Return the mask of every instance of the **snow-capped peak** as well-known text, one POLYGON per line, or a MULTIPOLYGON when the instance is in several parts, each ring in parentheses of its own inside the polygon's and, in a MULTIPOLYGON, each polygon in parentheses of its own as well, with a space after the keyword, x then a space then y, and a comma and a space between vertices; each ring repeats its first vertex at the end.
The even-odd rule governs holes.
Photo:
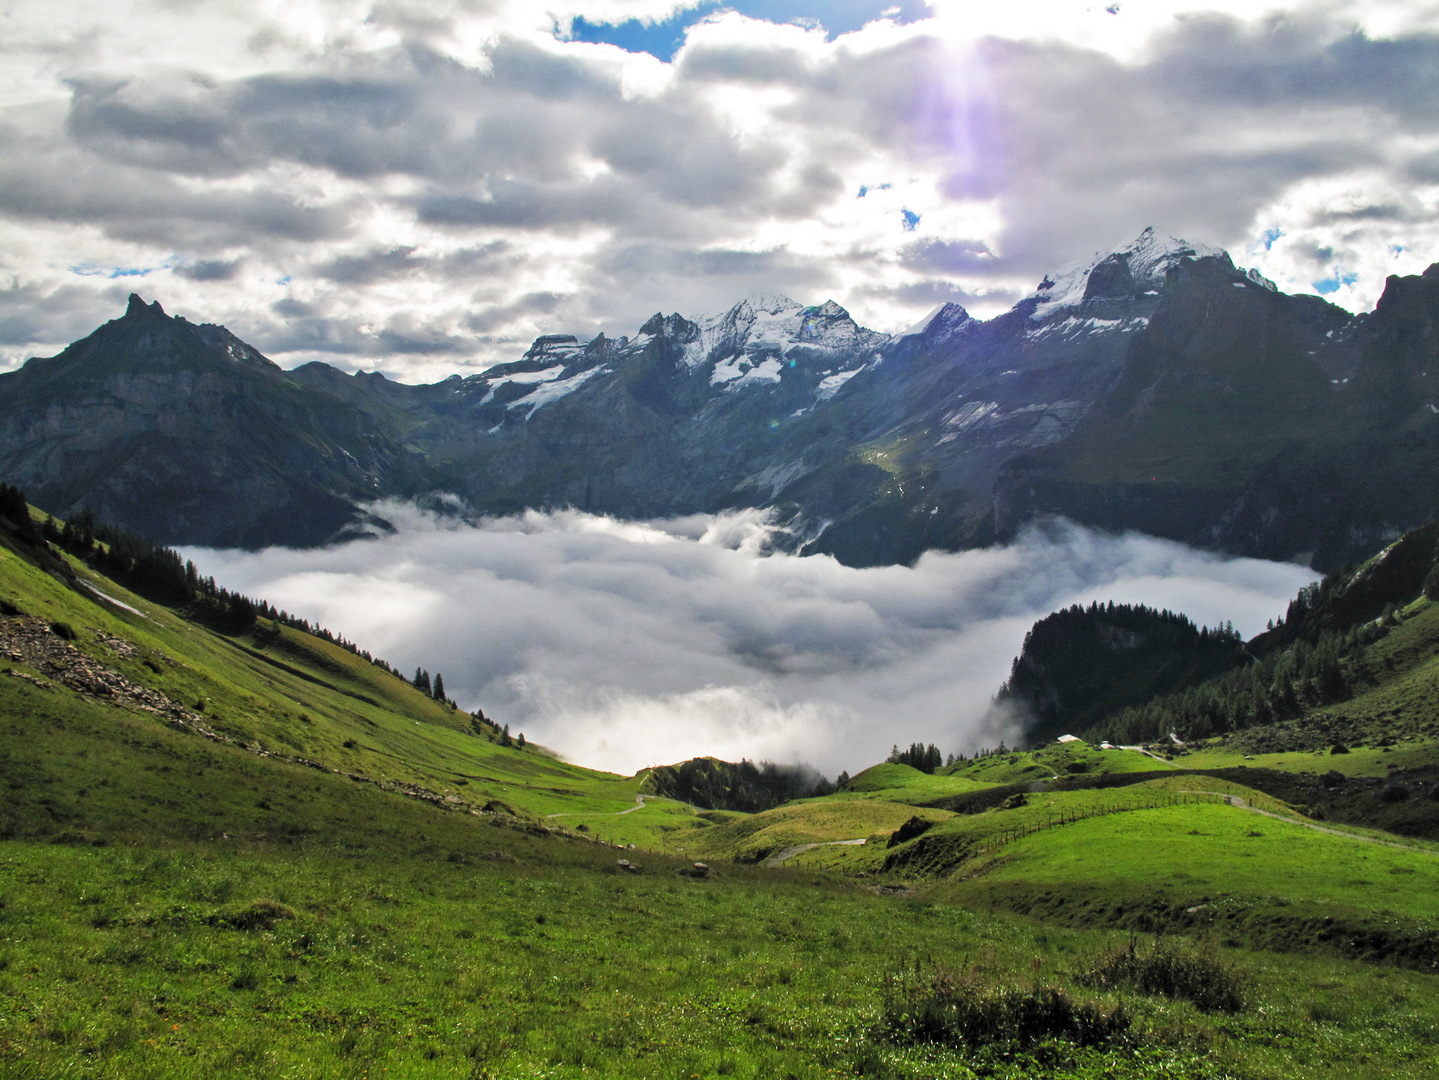
POLYGON ((784 357, 797 347, 826 350, 876 347, 884 338, 857 326, 844 308, 831 299, 816 307, 807 307, 783 295, 756 293, 749 296, 721 314, 694 317, 693 322, 700 328, 697 338, 686 346, 685 359, 690 368, 736 356, 764 354, 784 357))
POLYGON ((936 325, 936 322, 950 322, 956 325, 968 321, 970 317, 963 307, 952 302, 943 302, 932 309, 929 313, 906 329, 894 335, 894 340, 924 334, 936 325))
POLYGON ((1211 256, 1228 257, 1224 250, 1158 233, 1151 227, 1146 228, 1133 242, 1108 252, 1098 252, 1090 259, 1070 264, 1054 275, 1048 275, 1032 296, 1040 300, 1031 318, 1040 322, 1062 309, 1077 306, 1089 296, 1095 295, 1094 285, 1102 278, 1119 283, 1137 293, 1161 290, 1168 269, 1186 259, 1211 256), (1096 270, 1100 270, 1099 278, 1090 282, 1096 270))

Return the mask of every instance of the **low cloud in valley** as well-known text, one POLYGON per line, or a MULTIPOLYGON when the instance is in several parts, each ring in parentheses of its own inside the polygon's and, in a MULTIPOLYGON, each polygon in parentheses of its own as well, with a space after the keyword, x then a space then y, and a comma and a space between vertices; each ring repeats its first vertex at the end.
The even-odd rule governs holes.
POLYGON ((1031 624, 1057 607, 1108 599, 1180 610, 1204 626, 1231 620, 1246 637, 1260 630, 1314 574, 1297 565, 1224 558, 1144 536, 1103 534, 1061 522, 1028 529, 1013 545, 959 553, 929 552, 915 565, 852 570, 825 556, 765 554, 772 527, 758 511, 637 524, 568 511, 464 524, 390 504, 382 512, 399 527, 394 534, 322 550, 194 551, 187 553, 221 582, 333 629, 411 673, 417 665, 443 674, 450 695, 582 764, 625 772, 700 755, 807 762, 828 772, 855 771, 884 758, 893 743, 933 742, 946 752, 969 751, 1015 734, 983 727, 982 718, 1031 624))

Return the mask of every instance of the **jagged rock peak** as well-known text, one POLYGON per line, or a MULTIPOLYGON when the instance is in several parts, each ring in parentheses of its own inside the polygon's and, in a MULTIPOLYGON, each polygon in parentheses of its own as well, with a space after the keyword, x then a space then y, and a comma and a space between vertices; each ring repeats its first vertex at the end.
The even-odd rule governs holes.
POLYGON ((676 312, 666 317, 659 311, 640 328, 639 335, 673 337, 683 342, 691 340, 698 335, 699 327, 676 312))
POLYGON ((921 319, 905 330, 896 335, 897 339, 929 333, 941 332, 958 327, 971 320, 971 316, 961 305, 951 302, 946 302, 937 306, 921 319))
POLYGON ((567 334, 548 334, 537 337, 524 355, 526 359, 551 353, 567 351, 578 347, 578 340, 575 335, 567 334))
POLYGON ((137 318, 149 316, 157 316, 164 317, 165 313, 158 300, 149 305, 136 293, 130 293, 124 318, 137 318))

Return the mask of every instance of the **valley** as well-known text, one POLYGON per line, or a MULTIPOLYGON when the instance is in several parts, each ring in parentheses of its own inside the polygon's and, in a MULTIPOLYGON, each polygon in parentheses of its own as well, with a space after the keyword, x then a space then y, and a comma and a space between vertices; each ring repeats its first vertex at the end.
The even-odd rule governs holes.
MULTIPOLYGON (((1434 1075, 1439 936, 1430 900, 1439 878, 1433 791, 1418 780, 1439 752, 1429 681, 1439 642, 1439 608, 1416 588, 1354 664, 1353 693, 1285 721, 1131 751, 1080 740, 984 753, 924 772, 906 763, 877 763, 826 793, 763 806, 779 776, 706 761, 618 776, 571 765, 420 689, 350 646, 260 615, 245 626, 206 626, 203 606, 158 604, 12 522, 0 522, 2 844, 0 848, 0 1075, 458 1076, 1317 1077, 1434 1075), (1332 732, 1343 714, 1348 754, 1313 745, 1309 730, 1332 732)), ((1310 623, 1425 579, 1411 541, 1380 560, 1313 589, 1310 623)), ((1157 653, 1124 652, 1116 671, 1151 672, 1157 653)), ((1143 633, 1143 613, 1125 612, 1130 633, 1143 633)), ((1168 649, 1198 646, 1169 631, 1168 649)))

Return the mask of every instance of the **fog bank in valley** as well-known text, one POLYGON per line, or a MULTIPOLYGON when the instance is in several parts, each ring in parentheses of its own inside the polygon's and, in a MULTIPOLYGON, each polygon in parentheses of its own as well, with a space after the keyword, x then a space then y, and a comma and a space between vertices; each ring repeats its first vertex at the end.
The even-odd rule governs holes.
POLYGON ((881 761, 894 743, 932 742, 948 753, 990 746, 1014 732, 984 729, 983 716, 1032 622, 1060 606, 1109 599, 1182 611, 1203 626, 1230 620, 1246 637, 1260 630, 1314 574, 1300 566, 1218 556, 1137 534, 1111 535, 1060 522, 1028 529, 1012 545, 959 553, 928 552, 914 567, 848 568, 827 557, 766 553, 773 526, 758 510, 637 524, 567 510, 463 524, 398 505, 384 506, 395 533, 322 550, 188 551, 187 555, 221 583, 330 628, 409 672, 419 665, 443 674, 448 694, 584 765, 627 773, 700 755, 809 762, 832 775, 881 761))

